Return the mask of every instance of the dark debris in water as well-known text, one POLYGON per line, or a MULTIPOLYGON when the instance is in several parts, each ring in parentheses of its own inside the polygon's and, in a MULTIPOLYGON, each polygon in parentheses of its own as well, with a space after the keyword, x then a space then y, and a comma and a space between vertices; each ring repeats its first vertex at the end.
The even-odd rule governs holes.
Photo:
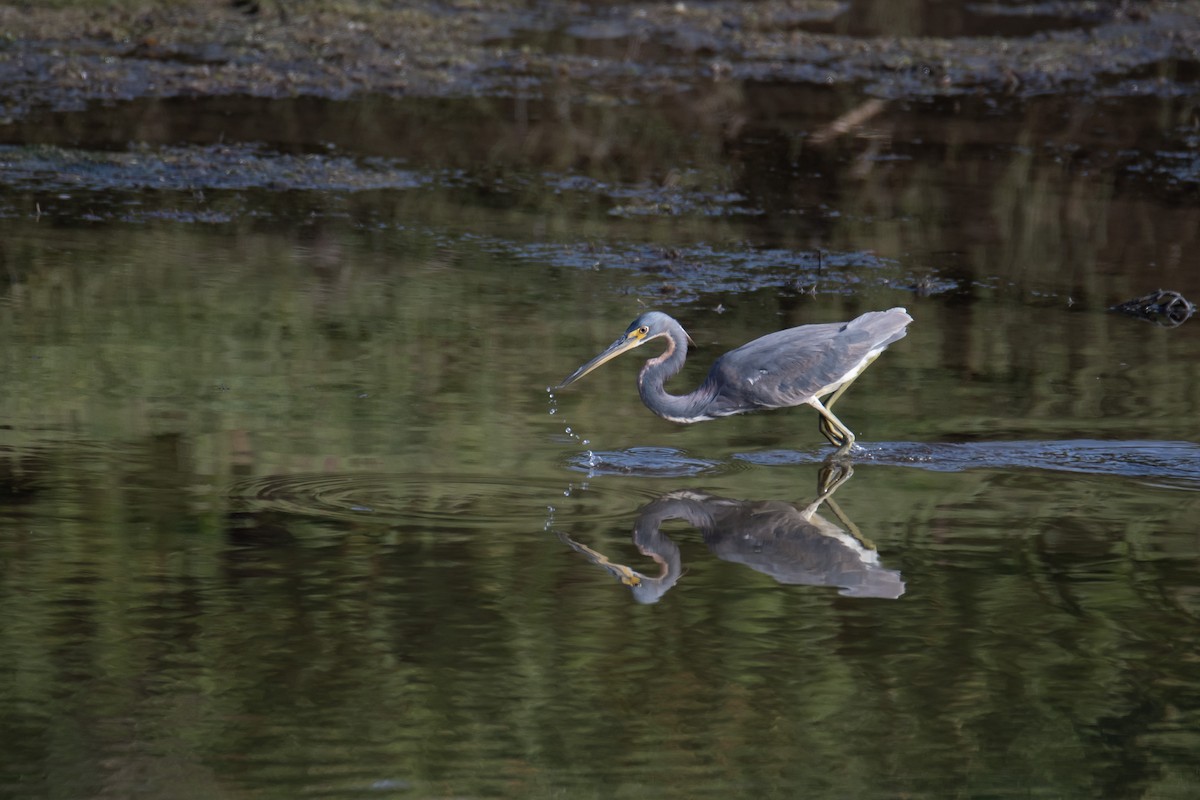
POLYGON ((1200 195, 1200 135, 1193 134, 1181 136, 1181 143, 1188 148, 1176 151, 1156 151, 1151 153, 1129 152, 1121 154, 1133 160, 1124 167, 1131 173, 1147 175, 1163 183, 1175 193, 1186 193, 1193 197, 1200 195))
POLYGON ((1128 314, 1164 327, 1175 327, 1187 321, 1195 313, 1196 305, 1188 300, 1181 294, 1175 291, 1158 289, 1140 297, 1112 306, 1109 310, 1128 314))
POLYGON ((549 173, 540 176, 545 188, 566 199, 578 195, 589 201, 596 196, 603 197, 609 205, 608 212, 610 216, 629 219, 639 218, 692 216, 717 217, 759 216, 764 213, 762 209, 747 205, 747 198, 740 193, 721 188, 721 184, 728 181, 727 176, 707 174, 698 170, 671 173, 658 183, 646 181, 626 182, 599 179, 575 173, 564 175, 549 173))
POLYGON ((609 215, 622 218, 759 216, 763 212, 746 206, 744 196, 721 187, 725 176, 700 173, 655 184, 645 181, 600 180, 575 173, 541 172, 515 172, 496 180, 487 173, 472 176, 457 169, 433 166, 412 170, 407 159, 375 156, 355 157, 341 155, 331 146, 321 153, 279 153, 254 144, 206 144, 167 146, 145 144, 122 150, 85 150, 46 145, 26 146, 0 145, 0 166, 5 190, 52 192, 83 190, 102 192, 241 191, 245 190, 339 192, 428 189, 523 193, 527 197, 552 197, 556 207, 565 203, 588 209, 609 208, 609 215))
POLYGON ((0 165, 8 187, 44 190, 83 189, 97 190, 233 190, 252 189, 347 191, 417 188, 429 183, 429 177, 382 159, 352 159, 347 157, 269 153, 254 145, 238 144, 205 146, 140 148, 124 152, 91 152, 42 146, 26 147, 0 146, 0 165))
POLYGON ((638 281, 638 293, 653 295, 656 302, 668 304, 692 302, 702 295, 726 293, 734 294, 770 288, 793 294, 849 294, 861 289, 864 283, 889 285, 894 263, 870 252, 803 252, 790 249, 743 246, 718 247, 706 244, 665 248, 653 245, 623 242, 586 244, 554 243, 504 244, 505 249, 545 263, 587 269, 614 269, 635 272, 645 280, 638 281))

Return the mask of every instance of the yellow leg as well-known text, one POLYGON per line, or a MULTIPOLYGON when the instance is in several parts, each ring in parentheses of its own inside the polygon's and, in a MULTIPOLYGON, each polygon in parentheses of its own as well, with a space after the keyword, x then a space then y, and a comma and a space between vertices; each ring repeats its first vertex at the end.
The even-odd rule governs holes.
POLYGON ((839 448, 839 452, 846 452, 851 448, 855 440, 853 433, 823 404, 817 398, 813 398, 807 402, 821 414, 820 430, 833 445, 839 448))
MULTIPOLYGON (((819 419, 819 430, 831 444, 837 447, 844 446, 845 440, 841 432, 835 429, 831 424, 826 416, 822 414, 819 419)), ((824 408, 827 411, 837 397, 841 390, 839 388, 839 392, 832 394, 832 399, 825 404, 824 408)))
MULTIPOLYGON (((819 423, 819 430, 831 444, 843 450, 848 450, 850 445, 854 444, 854 436, 850 434, 848 441, 842 436, 842 432, 849 433, 849 429, 837 421, 837 425, 842 429, 838 430, 830 421, 831 417, 835 422, 836 419, 829 411, 856 379, 858 375, 843 383, 832 393, 828 397, 824 404, 824 408, 819 423)), ((876 354, 866 362, 859 371, 860 375, 880 354, 876 354)))
POLYGON ((818 478, 818 496, 815 502, 818 506, 821 502, 828 500, 839 487, 853 476, 853 465, 847 461, 829 461, 823 465, 818 478))
POLYGON ((847 461, 841 461, 835 458, 830 458, 821 470, 821 475, 817 477, 817 499, 813 501, 801 512, 805 519, 810 519, 824 503, 852 537, 862 546, 874 550, 876 545, 864 535, 833 499, 833 493, 854 475, 854 465, 847 461))
POLYGON ((818 479, 818 497, 801 512, 806 520, 810 519, 824 503, 834 514, 851 536, 865 547, 874 550, 875 546, 845 514, 832 496, 836 490, 853 476, 853 466, 850 462, 830 459, 822 469, 818 479))

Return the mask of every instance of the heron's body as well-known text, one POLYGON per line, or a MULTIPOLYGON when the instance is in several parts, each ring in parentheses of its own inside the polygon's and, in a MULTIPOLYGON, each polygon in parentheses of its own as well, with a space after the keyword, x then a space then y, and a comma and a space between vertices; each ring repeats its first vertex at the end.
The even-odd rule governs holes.
POLYGON ((677 423, 691 423, 760 410, 774 409, 808 404, 822 414, 821 431, 832 443, 846 449, 854 442, 854 435, 828 410, 850 383, 890 344, 903 337, 912 319, 903 308, 866 313, 848 322, 805 325, 768 334, 718 357, 700 387, 686 395, 672 395, 663 384, 682 369, 687 353, 688 336, 676 320, 660 312, 647 312, 634 321, 622 336, 605 351, 572 374, 561 385, 566 386, 617 355, 662 336, 668 345, 662 354, 647 361, 638 376, 639 393, 645 405, 661 417, 677 423), (826 404, 820 399, 832 395, 826 404))
POLYGON ((743 564, 785 585, 838 586, 842 595, 856 597, 900 598, 906 588, 900 572, 882 567, 877 551, 833 500, 833 492, 853 474, 849 469, 822 472, 820 496, 803 508, 783 501, 751 501, 726 498, 686 489, 669 492, 639 509, 632 539, 640 552, 654 559, 660 569, 657 575, 643 573, 611 559, 560 532, 559 538, 630 588, 636 600, 645 603, 656 603, 684 574, 681 550, 661 528, 667 520, 682 520, 699 529, 709 550, 724 561, 743 564), (825 503, 840 525, 818 513, 825 503))

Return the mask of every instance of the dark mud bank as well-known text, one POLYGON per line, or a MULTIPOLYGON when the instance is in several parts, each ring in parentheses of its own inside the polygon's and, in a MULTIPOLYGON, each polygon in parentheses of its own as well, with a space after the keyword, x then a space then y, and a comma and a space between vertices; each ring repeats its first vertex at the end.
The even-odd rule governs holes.
POLYGON ((731 79, 853 86, 866 95, 890 99, 988 93, 1026 96, 1067 91, 1098 95, 1192 95, 1200 68, 1200 2, 1060 2, 1020 4, 930 3, 897 7, 885 2, 632 3, 619 5, 494 2, 332 3, 274 0, 223 2, 183 0, 171 3, 77 3, 0 5, 0 121, 19 118, 34 109, 73 109, 94 101, 222 95, 344 98, 365 94, 397 96, 531 96, 574 84, 596 97, 680 92, 698 84, 731 79))

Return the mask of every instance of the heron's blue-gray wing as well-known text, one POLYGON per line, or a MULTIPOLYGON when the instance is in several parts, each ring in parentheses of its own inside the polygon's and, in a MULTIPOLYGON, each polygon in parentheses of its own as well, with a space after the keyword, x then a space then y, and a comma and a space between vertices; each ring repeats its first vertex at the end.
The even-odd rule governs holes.
POLYGON ((905 335, 905 328, 911 319, 902 308, 879 312, 869 312, 849 322, 806 325, 769 334, 725 354, 714 363, 708 379, 717 385, 718 395, 710 411, 714 416, 752 410, 756 408, 775 408, 799 405, 831 391, 859 370, 870 355, 905 335))

